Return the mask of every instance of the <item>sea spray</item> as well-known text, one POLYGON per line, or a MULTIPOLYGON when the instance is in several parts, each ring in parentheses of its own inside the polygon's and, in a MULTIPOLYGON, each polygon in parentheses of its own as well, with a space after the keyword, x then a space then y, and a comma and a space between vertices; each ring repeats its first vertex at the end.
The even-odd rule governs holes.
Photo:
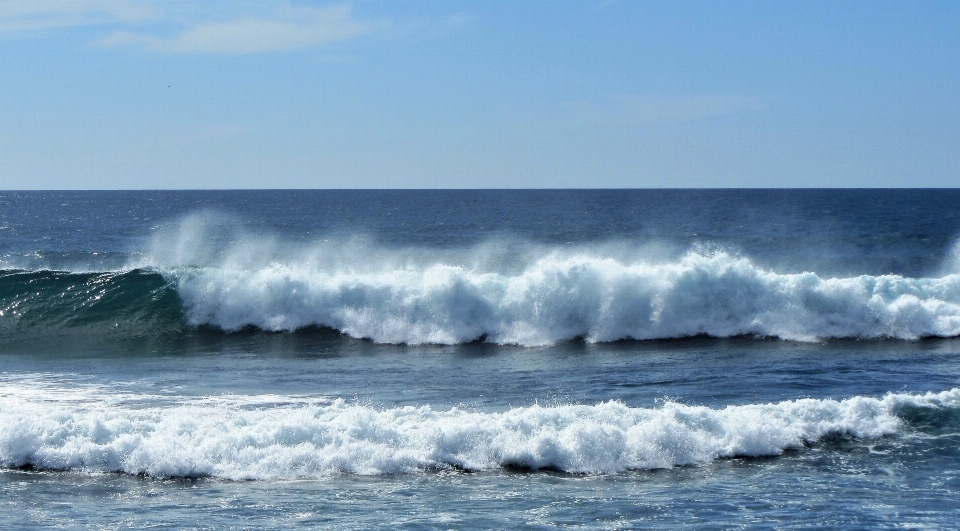
POLYGON ((777 271, 757 265, 751 258, 717 244, 697 244, 686 250, 654 242, 599 242, 562 246, 541 244, 503 237, 465 248, 392 247, 363 236, 333 236, 313 241, 297 242, 245 231, 223 214, 202 211, 161 228, 132 266, 158 271, 177 287, 190 325, 208 325, 231 331, 251 326, 270 331, 289 331, 312 326, 327 327, 358 338, 397 344, 456 344, 482 339, 492 343, 540 346, 580 338, 593 342, 674 338, 701 335, 720 337, 751 335, 806 341, 834 338, 891 338, 952 337, 960 334, 960 274, 952 270, 937 278, 911 278, 898 275, 866 275, 832 278, 805 271, 777 271))

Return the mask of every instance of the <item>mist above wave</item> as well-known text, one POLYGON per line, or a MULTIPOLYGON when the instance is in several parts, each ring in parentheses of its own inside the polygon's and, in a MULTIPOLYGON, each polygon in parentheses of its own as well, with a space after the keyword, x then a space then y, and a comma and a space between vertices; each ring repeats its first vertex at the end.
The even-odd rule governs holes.
POLYGON ((592 245, 548 246, 505 238, 465 249, 394 248, 361 238, 331 238, 325 241, 297 242, 239 233, 222 220, 212 223, 208 216, 194 216, 156 236, 138 265, 156 268, 173 280, 191 325, 213 325, 229 331, 251 326, 272 331, 288 331, 309 326, 327 326, 352 336, 387 343, 424 344, 456 344, 480 339, 495 343, 534 346, 581 338, 593 342, 706 335, 718 337, 753 335, 805 341, 827 338, 890 338, 951 337, 960 335, 960 274, 949 273, 937 278, 913 278, 889 275, 824 278, 812 272, 784 273, 760 267, 752 259, 722 248, 701 246, 680 250, 668 246, 613 242, 592 245))
POLYGON ((284 332, 317 325, 378 342, 454 344, 479 340, 504 344, 547 345, 580 337, 591 342, 685 337, 755 335, 807 341, 829 338, 889 338, 952 337, 960 335, 960 277, 949 261, 943 275, 932 279, 872 274, 829 279, 811 272, 783 272, 760 266, 750 258, 724 248, 700 246, 683 249, 662 245, 610 242, 600 244, 546 245, 505 238, 466 248, 394 247, 359 237, 330 237, 325 240, 294 241, 242 233, 225 221, 197 215, 160 231, 138 256, 116 272, 0 271, 0 329, 8 340, 59 333, 87 333, 97 336, 151 336, 182 331, 184 325, 207 325, 231 331, 247 327, 284 332))

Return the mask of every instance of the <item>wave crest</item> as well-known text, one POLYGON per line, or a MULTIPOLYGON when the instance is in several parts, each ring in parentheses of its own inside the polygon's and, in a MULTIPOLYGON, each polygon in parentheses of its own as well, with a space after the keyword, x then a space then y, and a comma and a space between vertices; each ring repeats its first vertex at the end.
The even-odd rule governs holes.
POLYGON ((828 338, 889 338, 912 339, 930 336, 951 337, 960 335, 960 274, 918 279, 892 275, 824 279, 813 273, 782 274, 760 268, 747 259, 724 252, 706 253, 692 251, 675 261, 663 263, 633 262, 587 254, 555 253, 533 261, 516 272, 487 271, 443 263, 377 269, 369 267, 327 269, 309 261, 278 261, 252 268, 227 265, 175 270, 173 274, 190 323, 212 325, 232 331, 249 325, 276 332, 314 325, 330 327, 350 335, 387 343, 462 343, 484 338, 489 342, 535 346, 581 337, 592 342, 708 335, 718 337, 754 335, 806 341, 828 338))

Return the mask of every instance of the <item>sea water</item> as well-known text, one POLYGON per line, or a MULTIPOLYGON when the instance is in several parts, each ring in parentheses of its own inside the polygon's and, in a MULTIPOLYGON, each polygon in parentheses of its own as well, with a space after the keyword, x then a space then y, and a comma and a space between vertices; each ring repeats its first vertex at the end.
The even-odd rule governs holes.
POLYGON ((137 529, 388 528, 426 529, 670 528, 951 528, 960 523, 960 192, 952 190, 698 190, 410 191, 1 192, 0 201, 0 524, 5 528, 137 529))

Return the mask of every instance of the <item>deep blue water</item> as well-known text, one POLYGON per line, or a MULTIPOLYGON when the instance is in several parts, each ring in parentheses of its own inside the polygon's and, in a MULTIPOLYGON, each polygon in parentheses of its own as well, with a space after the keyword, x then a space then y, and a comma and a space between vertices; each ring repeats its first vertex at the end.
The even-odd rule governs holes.
POLYGON ((410 191, 0 192, 0 525, 11 528, 434 528, 841 527, 853 529, 955 527, 960 513, 960 195, 959 190, 712 190, 410 191))

